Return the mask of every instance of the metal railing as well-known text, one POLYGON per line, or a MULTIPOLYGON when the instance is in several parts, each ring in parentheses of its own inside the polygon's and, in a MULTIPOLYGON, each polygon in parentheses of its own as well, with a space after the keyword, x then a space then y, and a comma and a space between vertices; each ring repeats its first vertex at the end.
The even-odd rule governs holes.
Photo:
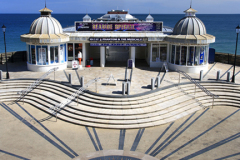
POLYGON ((19 101, 26 95, 30 92, 41 83, 43 79, 53 72, 54 72, 54 81, 55 79, 55 71, 59 68, 57 67, 55 68, 53 68, 51 69, 43 75, 29 86, 24 90, 18 92, 19 95, 20 93, 20 97, 15 101, 19 101))
POLYGON ((220 78, 220 79, 225 75, 229 72, 227 71, 229 71, 235 66, 231 66, 220 78))
POLYGON ((186 73, 187 72, 177 70, 177 71, 179 74, 179 82, 177 83, 180 83, 180 74, 182 74, 184 76, 194 84, 195 84, 195 90, 194 94, 196 94, 196 87, 198 87, 200 89, 209 96, 213 98, 212 104, 212 108, 214 104, 214 100, 215 98, 219 98, 219 96, 212 93, 203 86, 193 79, 191 79, 193 78, 186 73))
MULTIPOLYGON (((79 89, 66 99, 61 102, 62 103, 56 104, 55 106, 48 108, 53 111, 52 112, 51 114, 55 115, 57 121, 57 112, 58 112, 62 109, 67 105, 71 103, 76 97, 78 98, 78 96, 82 93, 83 93, 84 90, 93 83, 97 82, 100 78, 100 77, 89 81, 86 85, 83 86, 85 87, 80 87, 79 89)), ((78 103, 78 99, 77 100, 77 105, 78 103)))
POLYGON ((212 66, 205 74, 203 77, 204 79, 206 76, 212 69, 217 63, 216 61, 212 66))

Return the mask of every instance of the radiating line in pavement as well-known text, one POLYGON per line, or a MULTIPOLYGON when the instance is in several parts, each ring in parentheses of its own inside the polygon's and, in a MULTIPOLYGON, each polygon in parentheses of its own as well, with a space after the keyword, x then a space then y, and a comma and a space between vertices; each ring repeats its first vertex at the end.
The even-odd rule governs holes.
POLYGON ((172 136, 178 132, 178 130, 190 120, 196 112, 195 112, 187 118, 176 130, 175 128, 175 131, 170 134, 156 149, 149 155, 153 156, 156 156, 158 154, 158 150, 169 140, 172 136))
POLYGON ((187 129, 193 124, 205 113, 209 110, 209 108, 207 109, 203 112, 196 118, 187 126, 180 132, 174 137, 170 140, 162 147, 158 150, 157 154, 158 154, 170 144, 178 137, 187 129))
MULTIPOLYGON (((0 149, 0 153, 1 152, 5 154, 7 154, 16 158, 22 159, 25 160, 31 160, 14 154, 12 153, 7 152, 0 149)), ((3 157, 2 156, 2 158, 3 158, 3 157)))
POLYGON ((120 129, 119 143, 119 147, 118 148, 119 150, 123 150, 124 146, 125 135, 126 131, 127 130, 123 129, 121 131, 120 129))
POLYGON ((0 104, 1 106, 14 116, 27 126, 38 134, 53 145, 67 155, 71 158, 75 158, 76 157, 62 147, 55 142, 46 135, 39 130, 34 126, 27 121, 19 115, 5 104, 3 103, 1 104, 0 104))
POLYGON ((140 128, 137 134, 133 144, 131 148, 131 151, 135 151, 139 143, 144 132, 145 128, 141 129, 140 128))
POLYGON ((64 146, 71 152, 76 156, 80 156, 75 152, 61 140, 55 135, 47 128, 40 122, 27 111, 20 105, 21 104, 15 103, 24 111, 32 118, 40 125, 50 134, 64 146))
POLYGON ((158 142, 165 134, 170 128, 174 123, 173 121, 165 130, 158 138, 151 146, 145 153, 146 154, 148 154, 150 151, 158 142))
POLYGON ((235 111, 231 114, 214 125, 197 136, 184 144, 170 153, 161 158, 161 160, 168 158, 170 156, 178 151, 191 143, 205 134, 220 124, 226 120, 231 117, 239 111, 240 109, 239 109, 235 111))
POLYGON ((99 149, 96 144, 95 141, 92 136, 88 128, 89 127, 85 127, 90 138, 93 144, 93 146, 94 146, 96 151, 99 151, 99 149))
POLYGON ((100 150, 104 150, 103 149, 98 136, 96 131, 95 128, 92 128, 96 139, 97 140, 97 144, 98 144, 100 150))

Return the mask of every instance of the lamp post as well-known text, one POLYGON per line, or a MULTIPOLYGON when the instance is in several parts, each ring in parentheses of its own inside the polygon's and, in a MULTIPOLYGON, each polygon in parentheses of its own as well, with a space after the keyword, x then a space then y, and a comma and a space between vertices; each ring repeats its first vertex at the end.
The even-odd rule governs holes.
POLYGON ((238 35, 240 31, 240 29, 239 24, 236 28, 237 37, 236 42, 235 56, 234 63, 234 67, 233 71, 232 82, 235 83, 235 71, 236 59, 237 47, 238 39, 238 35))
POLYGON ((6 75, 6 79, 9 79, 10 78, 9 75, 7 61, 7 56, 6 47, 6 43, 5 36, 6 26, 3 25, 2 28, 2 30, 4 34, 4 38, 5 50, 6 64, 6 71, 7 71, 6 75))

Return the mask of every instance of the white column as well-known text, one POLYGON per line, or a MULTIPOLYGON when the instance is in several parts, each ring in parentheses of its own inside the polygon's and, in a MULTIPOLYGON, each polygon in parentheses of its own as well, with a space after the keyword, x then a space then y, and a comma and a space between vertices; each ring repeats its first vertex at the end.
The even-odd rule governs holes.
POLYGON ((37 66, 37 48, 35 44, 35 63, 37 66))
POLYGON ((100 67, 105 67, 105 47, 100 47, 100 67))
POLYGON ((151 68, 152 58, 152 44, 153 43, 149 44, 149 48, 148 48, 149 50, 148 55, 148 59, 149 65, 151 68))
POLYGON ((86 60, 86 43, 82 43, 82 66, 83 66, 87 65, 85 64, 86 60))
POLYGON ((135 68, 135 54, 136 50, 135 52, 135 47, 130 47, 130 57, 129 58, 133 60, 133 66, 131 67, 135 68))
POLYGON ((58 63, 61 63, 61 58, 60 47, 60 43, 58 46, 58 63))
POLYGON ((27 43, 26 45, 27 57, 27 62, 29 62, 29 47, 27 43))
POLYGON ((48 44, 47 48, 48 46, 48 54, 47 52, 48 60, 48 64, 50 65, 51 64, 50 55, 50 46, 48 44))
POLYGON ((171 53, 170 54, 171 51, 169 42, 167 45, 167 57, 166 62, 169 62, 171 53))
POLYGON ((66 51, 67 61, 68 63, 68 43, 66 43, 66 51))
POLYGON ((75 43, 73 43, 73 60, 75 60, 75 43))

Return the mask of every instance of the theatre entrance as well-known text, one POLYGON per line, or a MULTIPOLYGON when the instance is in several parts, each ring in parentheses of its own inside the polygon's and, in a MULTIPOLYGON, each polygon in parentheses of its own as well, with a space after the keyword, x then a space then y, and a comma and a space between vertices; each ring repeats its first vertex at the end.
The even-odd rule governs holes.
POLYGON ((129 47, 121 46, 110 46, 106 47, 106 66, 120 66, 118 67, 122 66, 126 66, 127 65, 127 61, 129 58, 129 47))

